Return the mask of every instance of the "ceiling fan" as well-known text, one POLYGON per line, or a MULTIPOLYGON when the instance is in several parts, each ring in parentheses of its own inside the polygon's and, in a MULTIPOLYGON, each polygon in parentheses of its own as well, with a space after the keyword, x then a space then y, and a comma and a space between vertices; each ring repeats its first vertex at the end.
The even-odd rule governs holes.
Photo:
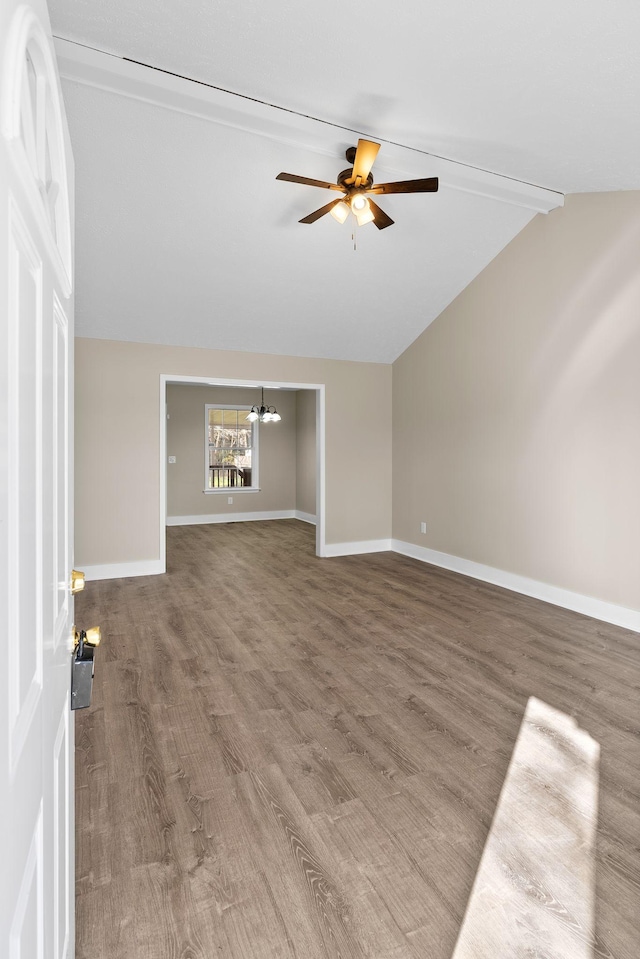
POLYGON ((300 223, 311 224, 329 212, 339 223, 344 223, 350 212, 355 214, 359 227, 373 221, 376 227, 381 230, 393 224, 393 220, 371 199, 371 195, 402 193, 436 192, 438 188, 438 177, 433 177, 378 184, 374 183, 371 170, 380 147, 379 143, 359 138, 357 147, 349 147, 345 153, 347 161, 353 165, 339 174, 336 184, 324 181, 282 172, 275 179, 282 180, 324 188, 340 192, 343 196, 334 200, 300 220, 300 223))

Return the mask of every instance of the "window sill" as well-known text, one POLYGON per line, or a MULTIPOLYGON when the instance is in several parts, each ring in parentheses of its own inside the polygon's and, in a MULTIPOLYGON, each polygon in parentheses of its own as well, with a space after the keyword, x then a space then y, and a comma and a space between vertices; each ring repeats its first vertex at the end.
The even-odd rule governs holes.
POLYGON ((238 493, 242 493, 261 492, 261 487, 228 487, 212 489, 204 489, 203 493, 208 494, 215 494, 234 495, 238 493))

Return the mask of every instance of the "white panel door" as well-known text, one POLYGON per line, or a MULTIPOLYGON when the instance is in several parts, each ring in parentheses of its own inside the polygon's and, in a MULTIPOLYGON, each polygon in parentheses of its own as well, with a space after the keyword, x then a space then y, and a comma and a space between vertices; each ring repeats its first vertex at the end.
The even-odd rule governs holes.
POLYGON ((72 279, 72 162, 45 1, 4 0, 0 8, 0 506, 0 843, 2 853, 0 897, 0 955, 5 959, 69 959, 74 955, 73 894, 73 728, 70 711, 71 631, 73 603, 69 588, 72 557, 70 468, 72 447, 71 423, 73 316, 72 279))

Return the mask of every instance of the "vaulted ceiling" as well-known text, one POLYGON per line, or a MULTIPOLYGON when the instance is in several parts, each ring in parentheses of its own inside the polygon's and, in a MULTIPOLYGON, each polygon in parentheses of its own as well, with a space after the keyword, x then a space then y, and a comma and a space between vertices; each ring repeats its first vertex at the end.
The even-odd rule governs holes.
POLYGON ((328 0, 320 6, 290 1, 208 0, 50 0, 51 13, 76 164, 76 312, 78 335, 251 351, 391 362, 537 213, 559 207, 566 192, 640 189, 640 57, 640 7, 634 0, 516 3, 512 0, 408 2, 393 7, 374 0, 367 5, 328 0), (322 190, 275 181, 281 170, 334 181, 359 133, 383 143, 375 167, 376 181, 438 175, 439 194, 385 197, 380 203, 397 223, 381 233, 372 224, 356 230, 326 217, 309 227, 296 221, 332 198, 322 190))

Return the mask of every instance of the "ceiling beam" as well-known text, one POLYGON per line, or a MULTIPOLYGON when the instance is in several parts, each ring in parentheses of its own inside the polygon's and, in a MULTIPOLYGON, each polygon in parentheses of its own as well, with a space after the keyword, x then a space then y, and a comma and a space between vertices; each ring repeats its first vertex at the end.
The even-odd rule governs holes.
POLYGON ((340 130, 342 139, 348 133, 354 144, 361 135, 384 143, 384 169, 405 175, 439 177, 441 190, 451 189, 475 194, 545 214, 564 204, 564 196, 560 193, 424 152, 411 147, 384 140, 373 130, 349 130, 325 120, 310 117, 267 103, 128 60, 61 38, 53 38, 61 76, 67 80, 89 86, 289 144, 318 154, 335 157, 335 131, 340 130))

